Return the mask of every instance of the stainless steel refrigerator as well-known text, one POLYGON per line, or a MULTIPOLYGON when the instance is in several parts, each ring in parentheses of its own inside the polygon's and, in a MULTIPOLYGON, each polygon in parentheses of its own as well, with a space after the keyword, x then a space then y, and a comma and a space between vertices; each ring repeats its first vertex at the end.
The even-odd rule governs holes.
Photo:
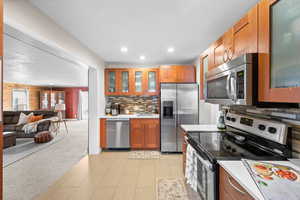
POLYGON ((183 138, 180 134, 180 124, 199 124, 198 105, 199 98, 198 91, 198 84, 178 84, 166 83, 161 85, 161 147, 161 152, 182 152, 182 146, 183 138))

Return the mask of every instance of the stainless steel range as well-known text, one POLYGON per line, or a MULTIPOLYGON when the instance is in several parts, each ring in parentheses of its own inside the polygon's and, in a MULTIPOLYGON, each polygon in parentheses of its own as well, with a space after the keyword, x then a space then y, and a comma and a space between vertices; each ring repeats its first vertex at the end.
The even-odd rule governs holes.
POLYGON ((211 200, 218 199, 218 160, 239 160, 243 158, 258 160, 285 160, 291 157, 291 146, 288 142, 288 128, 285 124, 275 121, 264 120, 236 114, 228 113, 225 120, 228 128, 225 132, 190 132, 185 139, 194 152, 196 160, 197 170, 197 190, 200 196, 204 200, 211 200))

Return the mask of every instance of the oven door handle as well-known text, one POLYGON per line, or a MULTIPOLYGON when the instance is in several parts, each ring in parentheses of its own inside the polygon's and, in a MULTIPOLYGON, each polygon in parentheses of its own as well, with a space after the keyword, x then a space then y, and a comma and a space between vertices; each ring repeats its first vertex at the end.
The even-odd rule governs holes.
MULTIPOLYGON (((213 165, 212 163, 208 161, 203 159, 201 156, 196 153, 196 156, 199 161, 207 168, 210 170, 213 170, 213 165)), ((185 136, 184 139, 186 142, 186 143, 190 145, 192 149, 193 148, 194 149, 190 143, 187 141, 189 140, 187 136, 185 136)), ((197 151, 195 150, 194 150, 195 152, 197 151)))
POLYGON ((201 156, 197 155, 196 155, 198 160, 200 160, 200 161, 204 166, 210 170, 213 170, 213 165, 208 161, 203 159, 201 156))

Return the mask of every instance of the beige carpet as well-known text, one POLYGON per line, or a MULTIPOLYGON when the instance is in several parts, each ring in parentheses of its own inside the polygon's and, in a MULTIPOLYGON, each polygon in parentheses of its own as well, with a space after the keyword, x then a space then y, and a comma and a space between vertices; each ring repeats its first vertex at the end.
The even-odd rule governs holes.
POLYGON ((63 133, 57 135, 53 134, 54 136, 53 140, 49 142, 45 143, 38 143, 40 144, 35 143, 33 138, 18 138, 16 144, 16 146, 10 147, 3 150, 3 167, 7 167, 12 164, 18 161, 23 159, 28 156, 49 147, 50 146, 64 138, 67 134, 65 132, 61 132, 63 133))
POLYGON ((30 200, 35 196, 42 192, 46 191, 48 187, 52 184, 87 154, 88 134, 88 125, 87 121, 68 121, 69 134, 66 134, 63 126, 60 128, 65 137, 51 145, 20 160, 4 168, 4 200, 30 200))
POLYGON ((157 181, 157 200, 187 200, 189 199, 188 196, 185 186, 184 180, 179 178, 158 178, 157 181))

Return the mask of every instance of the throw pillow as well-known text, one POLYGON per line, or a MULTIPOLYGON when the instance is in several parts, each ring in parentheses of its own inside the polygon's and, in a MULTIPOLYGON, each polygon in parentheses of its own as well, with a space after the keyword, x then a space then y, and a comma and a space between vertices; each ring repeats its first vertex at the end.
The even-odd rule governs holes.
POLYGON ((28 121, 29 117, 34 115, 35 114, 31 113, 27 115, 22 112, 21 111, 20 115, 17 125, 17 126, 28 123, 28 121))
POLYGON ((43 115, 39 115, 37 116, 30 116, 28 120, 28 123, 35 122, 43 119, 43 115))

